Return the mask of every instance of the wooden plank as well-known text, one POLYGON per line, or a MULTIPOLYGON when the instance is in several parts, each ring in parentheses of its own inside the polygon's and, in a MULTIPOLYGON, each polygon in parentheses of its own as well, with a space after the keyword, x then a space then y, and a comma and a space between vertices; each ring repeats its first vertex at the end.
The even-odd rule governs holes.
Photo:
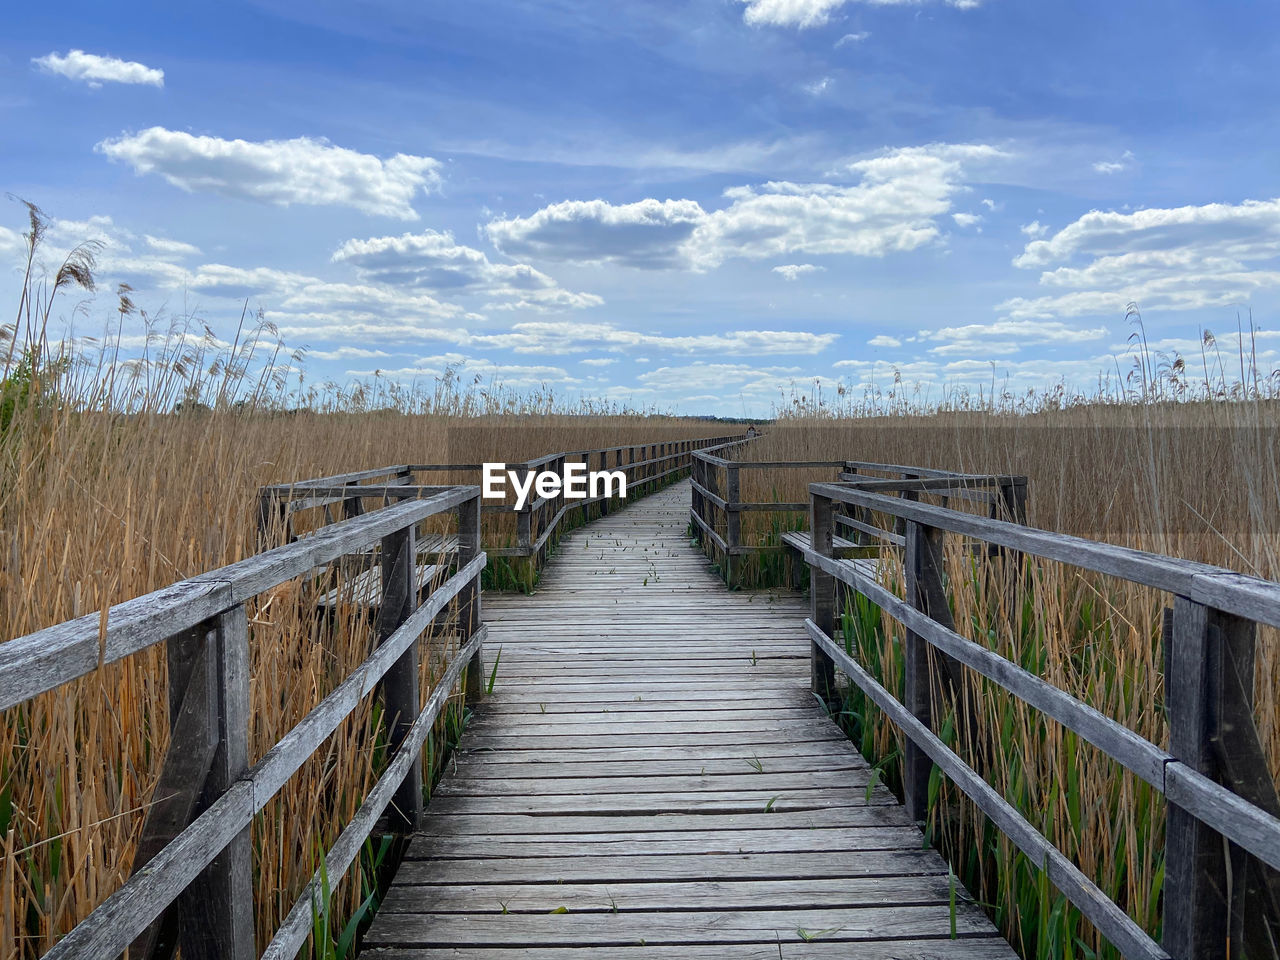
POLYGON ((433 806, 441 812, 488 813, 574 814, 621 815, 647 813, 767 813, 875 803, 897 803, 892 794, 880 786, 868 793, 864 790, 794 789, 776 792, 763 784, 757 790, 703 791, 593 795, 540 795, 516 797, 451 796, 439 795, 433 799, 433 806))
POLYGON ((380 909, 389 912, 411 913, 419 911, 424 902, 430 903, 432 913, 546 913, 568 903, 574 912, 596 912, 673 911, 689 909, 727 909, 852 907, 891 904, 914 905, 948 903, 951 890, 947 876, 929 876, 771 880, 759 881, 719 881, 635 882, 616 885, 575 883, 567 884, 500 884, 397 886, 390 890, 380 909))
POLYGON ((525 796, 536 790, 539 797, 586 794, 597 795, 607 791, 611 794, 684 793, 703 791, 718 793, 729 791, 766 789, 784 791, 823 789, 864 789, 870 781, 869 767, 832 771, 807 771, 796 773, 770 772, 767 776, 743 769, 734 773, 695 775, 584 777, 556 777, 551 783, 544 777, 517 779, 467 778, 456 773, 440 784, 436 796, 471 796, 494 797, 509 795, 525 796))
MULTIPOLYGON (((911 939, 873 942, 841 943, 817 941, 792 943, 738 944, 732 947, 733 960, 905 960, 1015 960, 1016 955, 1005 941, 992 937, 968 937, 961 939, 911 939)), ((383 960, 566 960, 564 948, 516 947, 478 948, 451 946, 436 948, 402 948, 380 949, 376 955, 383 960)), ((590 949, 590 960, 725 960, 725 946, 710 944, 683 944, 678 946, 636 945, 598 946, 590 949)))
POLYGON ((813 936, 831 943, 928 935, 948 937, 953 927, 960 936, 987 932, 990 924, 979 908, 960 903, 954 913, 945 905, 782 911, 674 912, 661 915, 660 919, 631 913, 605 914, 575 913, 565 904, 567 912, 548 914, 473 915, 380 913, 365 940, 366 947, 389 945, 435 946, 462 943, 487 946, 522 946, 532 943, 563 946, 697 944, 713 942, 718 944, 796 942, 813 936))
POLYGON ((764 830, 664 833, 605 833, 581 835, 577 838, 540 835, 529 837, 485 838, 475 837, 432 837, 414 843, 406 857, 424 860, 597 856, 744 854, 818 852, 831 854, 871 850, 907 850, 920 848, 920 832, 909 825, 898 828, 880 827, 859 831, 845 829, 800 831, 764 830))
POLYGON ((838 827, 857 829, 878 826, 904 826, 910 823, 903 809, 897 804, 886 805, 833 807, 799 811, 777 811, 766 818, 758 816, 758 810, 743 814, 671 813, 603 817, 584 815, 483 814, 446 813, 430 805, 425 817, 422 836, 452 835, 478 835, 485 836, 546 834, 563 835, 620 831, 660 833, 725 830, 755 830, 801 832, 838 827))
POLYGON ((403 863, 397 875, 397 883, 416 884, 532 883, 537 882, 618 883, 641 878, 650 881, 683 880, 769 880, 783 878, 846 878, 876 876, 947 875, 946 865, 937 853, 917 847, 908 850, 864 851, 843 856, 825 852, 804 852, 781 854, 638 855, 629 857, 541 857, 456 860, 410 860, 403 863))

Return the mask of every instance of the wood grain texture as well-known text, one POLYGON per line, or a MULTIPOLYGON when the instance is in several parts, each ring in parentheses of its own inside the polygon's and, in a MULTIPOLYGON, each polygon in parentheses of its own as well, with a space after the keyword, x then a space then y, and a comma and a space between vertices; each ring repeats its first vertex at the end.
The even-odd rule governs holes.
POLYGON ((496 686, 469 727, 365 941, 366 956, 421 960, 434 958, 667 957, 1013 958, 979 907, 959 888, 953 941, 948 869, 810 693, 810 641, 802 624, 809 605, 793 593, 729 593, 688 539, 690 485, 682 482, 565 536, 533 596, 487 596, 483 605, 491 660, 501 651, 496 686))

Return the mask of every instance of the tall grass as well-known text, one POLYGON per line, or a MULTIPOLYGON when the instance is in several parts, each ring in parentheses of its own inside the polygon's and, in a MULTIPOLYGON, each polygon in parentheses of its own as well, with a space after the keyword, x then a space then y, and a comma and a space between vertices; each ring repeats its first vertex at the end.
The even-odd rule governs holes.
MULTIPOLYGON (((86 244, 46 270, 40 268, 44 217, 31 207, 24 289, 14 323, 3 327, 0 417, 0 638, 16 637, 244 558, 256 551, 257 487, 390 463, 447 462, 464 430, 468 459, 524 460, 547 452, 720 433, 718 425, 559 399, 548 389, 521 394, 448 376, 415 388, 379 381, 348 386, 307 384, 303 359, 283 346, 268 322, 249 314, 231 320, 235 331, 222 340, 195 317, 168 320, 140 311, 127 288, 117 289, 101 337, 72 336, 64 321, 70 315, 81 329, 94 321, 75 302, 94 288, 95 248, 86 244)), ((127 878, 168 743, 167 679, 163 651, 153 648, 6 712, 0 720, 0 959, 39 957, 127 878)), ((256 819, 253 832, 258 941, 263 946, 377 776, 386 738, 377 702, 370 700, 351 716, 256 819)), ((317 615, 314 595, 340 583, 345 571, 337 565, 317 577, 294 580, 250 602, 252 673, 251 760, 256 760, 369 654, 373 638, 367 609, 346 604, 330 616, 317 615)), ((378 858, 372 849, 361 872, 334 887, 334 903, 319 925, 331 934, 317 954, 339 942, 349 919, 365 905, 378 858)), ((424 697, 456 642, 447 626, 423 644, 424 697)), ((427 745, 427 763, 436 769, 462 718, 453 709, 427 745)))
MULTIPOLYGON (((1260 373, 1247 332, 1237 342, 1236 355, 1220 354, 1213 334, 1202 334, 1203 355, 1189 359, 1152 355, 1137 326, 1133 375, 1087 395, 955 396, 936 404, 902 390, 889 398, 795 397, 765 439, 743 450, 744 460, 854 459, 985 473, 1026 474, 1030 480, 1029 520, 1035 526, 1219 565, 1274 580, 1280 579, 1280 394, 1275 376, 1260 373)), ((1165 800, 1101 753, 967 668, 959 706, 951 700, 935 705, 936 729, 959 754, 1153 936, 1160 936, 1165 800)), ((976 561, 958 537, 947 536, 946 574, 957 630, 1090 704, 1156 744, 1168 745, 1160 626, 1168 595, 1056 563, 1027 560, 1020 576, 989 567, 1003 560, 976 561)), ((990 904, 1001 929, 1027 958, 1113 956, 1117 955, 961 793, 936 774, 930 786, 930 833, 979 900, 990 904)), ((903 629, 866 600, 845 596, 842 629, 845 643, 885 686, 901 695, 903 629)), ((1261 628, 1258 643, 1254 715, 1275 777, 1280 778, 1280 648, 1275 630, 1261 628)), ((904 737, 860 692, 850 691, 841 720, 890 783, 897 784, 904 737)), ((743 500, 806 500, 806 482, 832 478, 831 471, 742 471, 743 500)), ((884 583, 903 595, 902 554, 886 547, 878 571, 884 583)), ((778 519, 744 513, 744 541, 768 542, 778 519)))

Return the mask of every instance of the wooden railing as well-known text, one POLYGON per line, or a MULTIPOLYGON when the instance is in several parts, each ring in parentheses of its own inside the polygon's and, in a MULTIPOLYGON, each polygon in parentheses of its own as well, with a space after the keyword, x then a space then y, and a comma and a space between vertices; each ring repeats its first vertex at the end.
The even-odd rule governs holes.
POLYGON ((904 732, 907 741, 903 765, 905 802, 914 820, 926 818, 929 780, 934 765, 971 799, 1125 957, 1186 960, 1275 957, 1280 927, 1280 804, 1252 715, 1256 625, 1280 626, 1280 584, 1211 566, 1064 535, 884 493, 871 481, 810 484, 810 536, 788 538, 810 569, 812 686, 827 701, 835 696, 835 669, 839 669, 904 732), (1078 735, 1165 796, 1167 813, 1162 943, 1157 943, 934 732, 931 712, 937 686, 955 676, 961 663, 1078 735), (1166 611, 1165 693, 1170 732, 1169 749, 1159 747, 1080 700, 956 631, 949 608, 942 564, 944 537, 957 536, 1007 552, 1015 570, 1023 573, 1022 558, 1041 558, 1153 588, 1173 595, 1172 611, 1166 611), (834 636, 839 619, 837 584, 868 598, 904 626, 905 693, 900 702, 834 636), (852 508, 899 520, 906 575, 905 599, 888 590, 865 563, 837 557, 838 512, 852 508))
MULTIPOLYGON (((260 529, 264 536, 291 541, 298 536, 292 522, 293 514, 306 510, 323 510, 320 524, 363 513, 369 504, 430 495, 439 488, 415 484, 419 475, 444 474, 478 484, 482 465, 473 464, 402 464, 293 483, 260 488, 260 529)), ((693 455, 700 450, 719 449, 745 441, 741 435, 647 443, 551 454, 506 466, 523 478, 536 471, 550 470, 562 475, 568 463, 582 463, 588 471, 622 471, 626 476, 628 497, 641 496, 691 469, 693 455)), ((486 533, 485 551, 492 556, 531 558, 539 566, 545 562, 547 550, 564 519, 577 510, 584 519, 596 504, 603 515, 622 502, 618 497, 605 495, 569 500, 562 491, 554 497, 534 496, 517 511, 513 503, 484 503, 483 514, 512 519, 510 525, 496 524, 486 533)))
MULTIPOLYGON (((813 461, 748 461, 725 456, 740 451, 742 444, 726 444, 716 451, 703 451, 693 454, 691 518, 694 533, 731 586, 737 581, 739 558, 790 551, 785 532, 774 543, 744 542, 741 516, 745 513, 779 514, 778 529, 784 529, 787 521, 809 513, 810 502, 742 501, 743 473, 805 471, 831 471, 839 481, 860 481, 862 489, 875 489, 914 500, 922 490, 980 505, 993 517, 1001 516, 1025 523, 1027 488, 1026 477, 969 474, 901 465, 849 460, 813 461)), ((860 506, 840 507, 834 518, 839 528, 833 541, 838 552, 883 544, 902 546, 901 523, 889 527, 877 526, 872 511, 860 506)))
POLYGON ((167 956, 180 944, 183 960, 246 960, 256 956, 250 830, 255 817, 366 697, 378 688, 389 720, 387 766, 272 939, 263 957, 291 960, 304 943, 327 894, 349 868, 378 819, 388 813, 392 832, 412 832, 421 817, 423 802, 422 748, 453 689, 465 675, 464 697, 474 702, 483 692, 480 574, 487 560, 480 543, 480 488, 459 485, 330 526, 308 537, 84 617, 0 644, 0 710, 9 708, 162 642, 167 645, 171 742, 143 828, 132 876, 44 955, 47 960, 110 960, 130 948, 131 958, 167 956), (374 651, 256 763, 249 764, 249 625, 246 602, 294 578, 313 576, 315 569, 377 546, 381 573, 374 651), (457 514, 456 570, 424 593, 413 575, 417 525, 431 517, 457 514), (456 605, 458 648, 421 708, 419 685, 419 638, 437 619, 450 616, 450 604, 456 605))

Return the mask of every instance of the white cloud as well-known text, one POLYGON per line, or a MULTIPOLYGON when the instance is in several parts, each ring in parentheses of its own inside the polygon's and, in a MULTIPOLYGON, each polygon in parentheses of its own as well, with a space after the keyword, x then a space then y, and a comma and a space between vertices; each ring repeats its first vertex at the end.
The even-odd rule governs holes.
POLYGON ((699 268, 715 266, 728 257, 760 258, 798 253, 874 256, 913 250, 941 239, 937 219, 950 211, 952 196, 963 189, 967 168, 1005 157, 999 149, 986 145, 935 144, 892 150, 875 157, 850 163, 846 169, 861 180, 856 185, 767 183, 757 188, 743 187, 725 192, 733 204, 708 215, 687 242, 690 259, 699 268))
POLYGON ((525 218, 491 221, 485 231, 497 247, 510 256, 577 262, 615 262, 635 267, 709 269, 732 257, 758 259, 796 254, 877 256, 916 249, 943 237, 937 220, 950 212, 952 196, 966 189, 964 181, 972 169, 1008 156, 993 146, 978 144, 932 144, 891 150, 846 165, 845 170, 859 181, 855 184, 770 182, 755 186, 732 187, 723 193, 729 205, 709 213, 695 200, 645 200, 616 206, 603 200, 562 202, 544 208, 525 218))
POLYGON ((1131 151, 1125 150, 1118 160, 1095 162, 1092 166, 1093 170, 1101 174, 1111 174, 1120 172, 1129 169, 1135 159, 1134 155, 1131 151))
POLYGON ((1036 239, 1042 238, 1048 233, 1050 228, 1046 225, 1042 224, 1037 220, 1033 220, 1032 222, 1021 226, 1020 231, 1029 238, 1036 239))
POLYGON ((419 192, 434 190, 440 184, 439 162, 429 157, 400 154, 384 159, 309 138, 258 142, 201 136, 156 127, 99 143, 96 149, 112 160, 127 163, 139 174, 158 173, 173 185, 190 192, 203 191, 236 198, 262 201, 284 206, 295 204, 351 207, 369 214, 412 220, 419 219, 411 204, 419 192))
POLYGON ((528 257, 575 262, 617 262, 638 267, 661 268, 679 265, 681 258, 679 247, 706 217, 703 207, 691 200, 646 200, 617 206, 597 198, 591 201, 567 201, 542 208, 530 217, 491 221, 485 229, 486 236, 501 252, 514 257, 528 257))
POLYGON ((618 363, 618 358, 588 358, 578 361, 584 366, 603 367, 618 363))
POLYGON ((593 294, 572 292, 561 289, 551 277, 526 264, 493 263, 482 251, 457 243, 451 233, 427 230, 417 234, 348 240, 333 254, 332 261, 352 264, 362 279, 395 285, 484 295, 496 299, 491 306, 497 309, 532 309, 540 311, 589 307, 603 304, 602 298, 593 294))
POLYGON ((1012 318, 1037 318, 1123 312, 1127 302, 1136 301, 1144 307, 1170 310, 1225 306, 1246 301, 1256 290, 1280 287, 1280 199, 1265 201, 1147 209, 1128 213, 1091 211, 1048 238, 1032 240, 1012 263, 1026 269, 1042 268, 1038 283, 1056 292, 1038 297, 1015 297, 999 305, 1012 318))
MULTIPOLYGON (((753 26, 779 26, 803 29, 820 26, 828 22, 832 14, 852 0, 739 0, 746 5, 743 16, 744 22, 753 26)), ((930 0, 861 0, 873 6, 893 6, 922 5, 930 0)), ((971 9, 979 6, 980 0, 941 0, 947 5, 960 9, 971 9)))
POLYGON ((822 95, 830 89, 834 82, 833 78, 829 76, 824 77, 804 85, 803 89, 811 96, 818 97, 822 95))
POLYGON ((834 45, 835 50, 847 45, 860 43, 868 39, 871 35, 869 32, 863 31, 848 33, 842 36, 834 45))
POLYGON ((1034 387, 1041 388, 1062 382, 1086 384, 1096 382, 1099 371, 1114 370, 1113 356, 1103 354, 1071 360, 1047 358, 1021 360, 1004 360, 968 358, 948 361, 922 360, 846 360, 837 362, 834 366, 852 378, 853 389, 882 387, 899 380, 905 384, 919 384, 929 386, 951 386, 961 389, 980 386, 989 389, 994 379, 997 391, 1007 386, 1011 389, 1034 387))
POLYGON ((477 382, 489 381, 494 384, 513 388, 534 387, 546 384, 572 385, 583 382, 578 378, 572 377, 563 367, 553 366, 507 364, 457 353, 421 357, 411 366, 394 369, 360 370, 347 370, 349 376, 364 377, 376 375, 396 380, 410 380, 429 377, 440 377, 447 371, 453 371, 465 380, 473 379, 477 382))
POLYGON ((816 385, 833 390, 839 385, 836 379, 812 374, 804 368, 775 366, 755 367, 745 364, 697 362, 692 364, 677 366, 663 366, 640 374, 637 379, 641 384, 667 396, 678 396, 692 387, 713 384, 718 386, 721 396, 763 400, 778 399, 793 386, 806 389, 816 385))
POLYGON ((957 226, 964 228, 974 226, 982 221, 982 216, 975 214, 963 212, 953 213, 952 217, 957 226))
POLYGON ((26 251, 26 245, 23 236, 17 231, 0 226, 0 255, 9 256, 26 251))
POLYGON ((781 265, 773 267, 771 271, 782 275, 787 281, 795 281, 802 275, 810 274, 820 272, 825 272, 826 268, 821 266, 805 263, 807 264, 795 264, 781 265))
POLYGON ((344 346, 329 350, 307 350, 306 357, 324 360, 365 359, 385 358, 392 355, 384 351, 358 347, 344 346))
POLYGON ((201 255, 201 249, 192 244, 180 241, 148 235, 144 235, 144 239, 148 247, 160 255, 181 258, 201 255))
POLYGON ((568 321, 528 321, 515 324, 509 332, 477 335, 470 338, 470 343, 488 348, 510 349, 520 353, 551 354, 600 350, 656 350, 668 353, 693 353, 712 352, 722 355, 815 355, 831 346, 838 338, 838 334, 819 334, 801 331, 743 330, 721 333, 678 336, 623 329, 609 324, 568 321))
POLYGON ((902 346, 902 341, 895 337, 884 335, 877 335, 868 341, 868 345, 875 347, 898 348, 902 346))
POLYGON ((85 83, 92 88, 99 88, 105 83, 115 83, 164 87, 164 72, 160 69, 148 67, 140 63, 116 58, 90 54, 78 49, 73 49, 64 55, 53 52, 32 60, 42 71, 85 83))

